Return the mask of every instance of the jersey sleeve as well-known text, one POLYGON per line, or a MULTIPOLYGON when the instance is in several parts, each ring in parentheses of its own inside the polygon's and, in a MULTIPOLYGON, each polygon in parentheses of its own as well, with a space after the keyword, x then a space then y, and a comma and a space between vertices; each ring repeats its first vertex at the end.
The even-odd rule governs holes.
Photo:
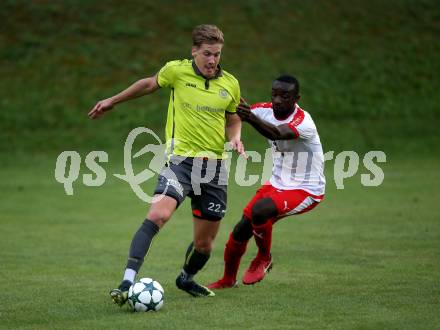
POLYGON ((267 113, 268 109, 270 109, 272 108, 272 104, 269 102, 259 102, 261 103, 256 103, 251 105, 251 110, 253 114, 254 114, 261 119, 266 120, 264 114, 267 113))
POLYGON ((298 109, 297 114, 293 118, 287 125, 294 131, 296 136, 295 138, 299 138, 307 140, 312 139, 316 135, 317 131, 316 127, 310 115, 304 111, 300 109, 298 109))
POLYGON ((174 83, 176 79, 176 71, 177 65, 181 62, 179 61, 170 61, 165 64, 159 71, 157 77, 157 82, 158 84, 161 88, 166 87, 172 88, 174 87, 174 83))
POLYGON ((240 102, 240 87, 238 82, 237 80, 231 92, 231 95, 232 99, 226 110, 227 113, 235 113, 236 111, 236 109, 240 102))

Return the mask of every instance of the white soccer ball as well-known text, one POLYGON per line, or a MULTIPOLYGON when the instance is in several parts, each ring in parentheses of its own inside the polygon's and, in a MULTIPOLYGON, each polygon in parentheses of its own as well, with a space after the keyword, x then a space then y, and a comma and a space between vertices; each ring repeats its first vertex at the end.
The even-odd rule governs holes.
POLYGON ((128 297, 128 302, 131 307, 134 311, 139 312, 157 311, 162 308, 164 301, 164 291, 160 283, 150 278, 142 278, 136 282, 129 288, 128 297))

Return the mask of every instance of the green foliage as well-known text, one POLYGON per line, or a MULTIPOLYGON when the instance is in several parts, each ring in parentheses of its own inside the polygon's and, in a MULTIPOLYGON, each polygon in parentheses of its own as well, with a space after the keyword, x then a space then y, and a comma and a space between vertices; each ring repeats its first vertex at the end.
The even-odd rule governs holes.
POLYGON ((224 29, 226 41, 222 64, 240 80, 243 94, 250 102, 269 100, 271 80, 283 71, 297 75, 302 85, 302 106, 311 112, 317 120, 339 121, 346 118, 361 122, 367 118, 382 122, 401 118, 399 129, 407 129, 416 121, 437 121, 440 81, 437 74, 440 70, 438 55, 440 51, 440 8, 435 0, 352 1, 349 6, 345 1, 231 1, 213 2, 207 5, 205 1, 164 1, 161 5, 148 1, 71 1, 56 2, 11 0, 0 3, 0 74, 3 78, 0 83, 0 148, 4 151, 23 149, 38 151, 65 148, 66 143, 87 148, 91 143, 106 147, 118 145, 132 127, 143 125, 163 132, 168 99, 168 91, 127 103, 99 123, 88 121, 86 114, 98 100, 119 92, 137 79, 153 74, 168 60, 190 56, 191 30, 197 24, 210 21, 224 29))

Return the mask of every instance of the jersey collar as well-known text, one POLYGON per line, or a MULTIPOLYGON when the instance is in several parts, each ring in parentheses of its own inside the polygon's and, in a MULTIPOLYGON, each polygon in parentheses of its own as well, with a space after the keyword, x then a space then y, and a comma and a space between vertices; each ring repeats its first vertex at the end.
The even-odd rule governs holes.
POLYGON ((216 73, 214 77, 210 78, 206 78, 201 72, 195 63, 194 59, 193 61, 192 59, 192 66, 194 70, 194 72, 198 75, 202 77, 206 80, 210 80, 218 78, 222 76, 223 76, 222 69, 220 65, 221 64, 218 64, 216 73))

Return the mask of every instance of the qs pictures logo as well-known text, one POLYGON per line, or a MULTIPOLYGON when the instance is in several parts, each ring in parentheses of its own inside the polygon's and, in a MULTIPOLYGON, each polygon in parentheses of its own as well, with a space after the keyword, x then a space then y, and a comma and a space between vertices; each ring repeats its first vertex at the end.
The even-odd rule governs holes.
MULTIPOLYGON (((165 163, 165 146, 157 135, 150 129, 143 127, 137 127, 130 132, 125 142, 124 149, 124 174, 112 174, 116 177, 128 183, 135 194, 142 200, 146 202, 152 202, 154 198, 143 191, 141 184, 147 181, 156 175, 160 173, 165 163), (149 163, 147 168, 144 168, 140 173, 135 173, 132 164, 132 160, 148 153, 152 153, 153 157, 149 163), (147 134, 153 137, 156 143, 146 145, 133 155, 132 153, 133 145, 137 137, 142 134, 147 134)), ((55 179, 64 186, 65 191, 67 195, 73 195, 73 183, 78 179, 81 165, 81 157, 79 153, 75 151, 64 151, 57 158, 55 170, 55 179)), ((85 186, 100 186, 104 184, 106 179, 106 172, 99 163, 108 163, 108 154, 104 151, 92 151, 85 157, 85 166, 94 173, 83 174, 82 179, 85 186)))

